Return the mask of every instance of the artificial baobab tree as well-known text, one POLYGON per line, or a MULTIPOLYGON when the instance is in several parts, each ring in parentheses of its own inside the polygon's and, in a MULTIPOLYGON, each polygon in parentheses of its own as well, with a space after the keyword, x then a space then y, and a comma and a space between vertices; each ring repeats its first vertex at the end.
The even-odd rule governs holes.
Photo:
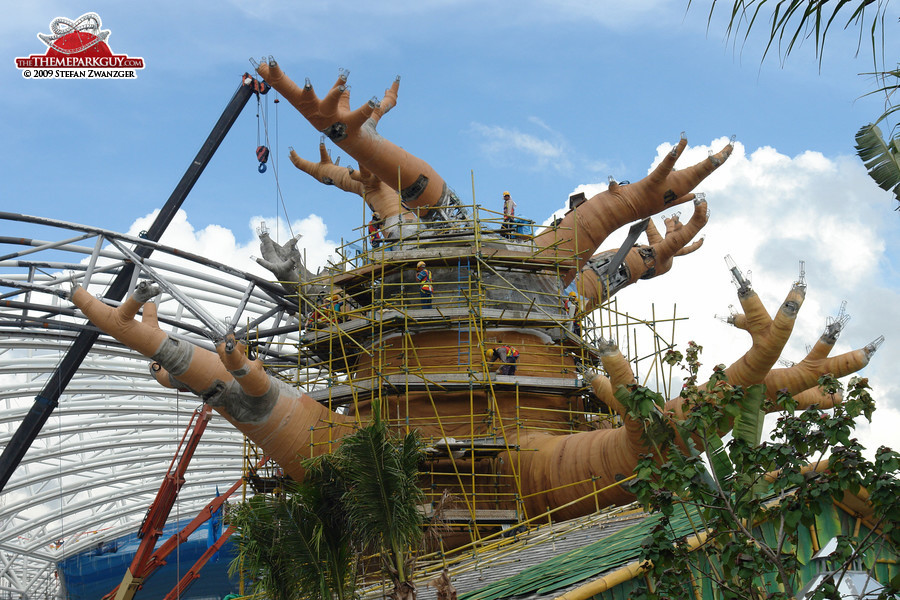
MULTIPOLYGON (((152 290, 142 287, 120 308, 108 306, 77 288, 72 300, 97 327, 153 360, 156 377, 164 385, 187 388, 205 400, 276 459, 290 477, 303 478, 301 459, 331 451, 378 404, 361 398, 358 388, 371 391, 387 386, 400 400, 385 405, 395 426, 417 429, 428 440, 491 438, 498 452, 477 467, 497 479, 487 486, 459 476, 462 462, 481 459, 450 454, 445 465, 448 477, 432 484, 466 496, 479 486, 483 507, 518 508, 526 516, 557 508, 557 517, 569 518, 593 511, 597 506, 626 503, 634 498, 615 483, 630 474, 645 448, 636 425, 615 398, 616 386, 633 383, 632 369, 613 342, 597 339, 590 350, 602 370, 589 381, 595 397, 622 418, 622 426, 566 429, 578 416, 563 388, 576 388, 580 379, 576 359, 554 332, 564 317, 558 301, 573 281, 591 309, 628 284, 669 272, 675 258, 696 250, 701 243, 691 241, 708 220, 707 201, 692 191, 728 159, 731 144, 696 164, 674 169, 688 142, 684 135, 648 176, 628 185, 613 184, 566 214, 560 223, 521 243, 487 231, 466 238, 474 224, 459 220, 460 233, 419 245, 415 236, 388 252, 369 253, 366 264, 346 269, 323 283, 329 292, 366 288, 356 298, 360 316, 329 324, 329 331, 308 333, 305 339, 311 353, 341 354, 340 376, 353 387, 352 402, 333 411, 267 373, 261 363, 244 356, 242 340, 216 339, 216 353, 187 345, 161 332, 153 319, 152 290), (689 202, 695 211, 686 224, 670 217, 663 236, 652 224, 646 227, 647 243, 627 249, 618 266, 597 250, 613 231, 689 202), (482 352, 462 351, 490 344, 516 346, 522 354, 514 376, 492 374, 482 352), (417 263, 426 261, 435 281, 434 305, 419 306, 414 274, 417 263), (464 254, 480 265, 477 278, 466 276, 480 288, 477 308, 468 290, 461 294, 459 259, 464 254), (346 345, 362 348, 355 355, 317 340, 364 330, 370 332, 346 345), (515 480, 515 493, 491 496, 500 481, 515 480), (534 309, 542 298, 558 303, 556 309, 534 309), (418 387, 410 386, 410 374, 418 374, 418 387), (399 291, 389 298, 383 294, 393 285, 399 291), (144 322, 133 319, 143 304, 144 322)), ((375 210, 423 227, 451 200, 446 182, 425 162, 378 135, 375 126, 388 105, 396 104, 397 81, 381 103, 373 101, 351 111, 345 73, 321 100, 308 82, 300 88, 271 60, 259 66, 259 73, 319 131, 359 162, 353 171, 333 163, 322 143, 318 164, 292 155, 295 166, 320 180, 362 197, 375 210)), ((823 401, 815 389, 818 377, 827 371, 842 377, 866 365, 877 344, 829 359, 836 335, 825 336, 802 362, 788 368, 774 368, 791 332, 805 294, 805 284, 797 282, 773 317, 737 271, 738 297, 744 313, 732 316, 733 324, 750 334, 750 349, 724 371, 732 385, 765 384, 773 394, 783 387, 806 403, 823 401)), ((292 241, 282 247, 263 241, 266 260, 279 279, 289 278, 296 261, 292 241)), ((682 414, 683 399, 675 397, 665 407, 675 420, 682 414)), ((298 284, 311 275, 298 272, 298 284)))

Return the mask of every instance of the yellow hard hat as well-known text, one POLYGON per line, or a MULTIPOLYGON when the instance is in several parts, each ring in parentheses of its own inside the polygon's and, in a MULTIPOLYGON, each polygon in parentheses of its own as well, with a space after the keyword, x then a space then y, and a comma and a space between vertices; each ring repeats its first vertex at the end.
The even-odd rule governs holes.
POLYGON ((418 267, 416 268, 424 268, 426 265, 427 264, 423 261, 419 261, 416 266, 418 267))
POLYGON ((340 299, 340 295, 336 293, 335 293, 331 296, 331 300, 335 300, 335 301, 340 299))
POLYGON ((504 191, 503 194, 503 196, 510 196, 510 192, 508 191, 504 191))
POLYGON ((577 293, 574 291, 570 291, 568 295, 570 296, 568 297, 577 297, 577 293))
POLYGON ((493 358, 493 351, 491 350, 487 350, 487 348, 484 352, 484 356, 486 361, 491 362, 493 358))

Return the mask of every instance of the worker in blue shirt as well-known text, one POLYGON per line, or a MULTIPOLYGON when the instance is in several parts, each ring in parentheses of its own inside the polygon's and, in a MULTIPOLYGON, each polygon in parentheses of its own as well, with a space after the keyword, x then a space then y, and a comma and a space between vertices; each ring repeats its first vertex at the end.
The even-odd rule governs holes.
POLYGON ((420 305, 423 308, 431 308, 434 289, 432 275, 431 271, 427 269, 425 261, 418 261, 417 266, 416 280, 420 283, 420 296, 421 300, 420 305))

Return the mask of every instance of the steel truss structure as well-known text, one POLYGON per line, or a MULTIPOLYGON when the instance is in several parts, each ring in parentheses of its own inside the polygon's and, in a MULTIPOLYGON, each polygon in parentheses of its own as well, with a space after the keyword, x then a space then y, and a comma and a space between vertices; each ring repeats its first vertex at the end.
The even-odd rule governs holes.
MULTIPOLYGON (((497 332, 524 327, 558 343, 561 351, 587 366, 598 366, 594 343, 599 337, 616 338, 631 357, 640 380, 671 385, 657 357, 672 345, 656 329, 674 330, 676 316, 645 321, 619 312, 613 299, 592 315, 571 316, 562 308, 558 283, 567 260, 542 256, 527 233, 511 234, 497 215, 473 205, 471 218, 434 224, 376 250, 363 237, 336 249, 340 259, 305 286, 283 285, 146 239, 75 224, 3 212, 0 219, 40 232, 40 238, 0 237, 0 438, 6 444, 76 336, 92 327, 66 299, 74 282, 100 297, 124 265, 137 265, 128 294, 142 278, 154 281, 164 292, 158 300, 160 326, 172 336, 208 349, 229 329, 248 341, 268 371, 340 413, 378 398, 393 416, 414 397, 434 405, 434 393, 487 394, 489 408, 515 395, 514 433, 526 427, 566 433, 594 428, 614 417, 594 400, 584 379, 556 364, 532 366, 532 348, 524 345, 521 366, 545 376, 493 375, 481 358, 483 344, 494 342, 497 332), (434 299, 424 307, 411 268, 423 258, 436 273, 434 299), (558 409, 531 410, 517 401, 519 392, 561 398, 558 409), (322 296, 306 297, 304 288, 342 289, 342 309, 324 308, 322 296), (525 277, 542 277, 552 284, 545 291, 524 294, 519 283, 525 277), (412 336, 450 330, 452 339, 436 344, 412 336), (419 360, 451 350, 449 355, 424 367, 419 360), (142 259, 139 248, 153 249, 152 259, 142 259)), ((192 395, 161 387, 150 375, 147 360, 102 335, 61 396, 59 405, 0 495, 0 592, 15 598, 57 597, 56 563, 138 530, 199 399, 192 395)), ((434 489, 452 489, 462 507, 443 511, 442 519, 469 543, 479 545, 501 533, 501 528, 547 521, 552 515, 525 514, 516 476, 508 482, 482 469, 508 446, 500 410, 471 411, 464 421, 487 424, 480 433, 427 436, 433 457, 425 469, 434 489)), ((231 425, 214 415, 195 454, 172 517, 190 518, 216 494, 244 475, 251 448, 231 425)), ((435 414, 390 419, 398 427, 425 426, 443 432, 459 426, 435 414)), ((429 493, 429 504, 438 505, 441 499, 429 493)))
MULTIPOLYGON (((60 398, 60 403, 0 495, 0 598, 56 598, 59 590, 55 564, 67 557, 102 547, 113 539, 136 532, 153 499, 199 399, 189 393, 163 388, 152 379, 146 359, 102 335, 60 398)), ((222 331, 227 321, 263 340, 256 349, 275 370, 296 371, 298 327, 295 299, 285 297, 284 289, 256 276, 140 238, 54 220, 2 213, 0 218, 20 230, 35 231, 35 238, 0 237, 0 445, 5 446, 77 334, 89 325, 65 299, 73 282, 100 296, 121 267, 131 261, 140 265, 130 287, 142 278, 153 279, 165 290, 159 300, 160 327, 189 342, 212 348, 207 331, 222 331), (134 250, 149 245, 154 249, 153 260, 139 260, 134 250)), ((221 417, 213 416, 193 460, 171 517, 188 518, 243 475, 244 439, 221 417)))

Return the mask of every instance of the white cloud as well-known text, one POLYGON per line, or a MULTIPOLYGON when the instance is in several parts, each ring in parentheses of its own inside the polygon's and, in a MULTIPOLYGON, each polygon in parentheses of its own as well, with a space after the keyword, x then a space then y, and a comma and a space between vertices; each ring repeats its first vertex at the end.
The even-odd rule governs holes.
MULTIPOLYGON (((790 158, 767 146, 748 154, 742 144, 736 143, 734 153, 722 167, 696 188, 707 193, 711 214, 704 245, 699 251, 677 260, 670 274, 632 286, 619 294, 619 308, 648 316, 652 302, 659 313, 671 314, 673 302, 680 316, 691 317, 677 336, 681 345, 691 338, 704 346, 703 364, 731 363, 749 348, 749 337, 712 317, 728 314, 728 305, 739 306, 723 257, 729 253, 743 271, 753 270, 753 286, 771 312, 775 312, 799 274, 799 261, 806 261, 807 297, 783 357, 799 362, 821 334, 828 316, 835 316, 844 299, 852 318, 835 348, 834 355, 862 347, 884 333, 888 339, 861 374, 869 377, 880 410, 875 414, 876 423, 859 427, 858 436, 871 451, 880 444, 897 445, 892 433, 900 429, 900 400, 896 393, 894 366, 900 359, 900 348, 895 323, 900 322, 900 296, 891 277, 900 259, 888 253, 885 241, 900 234, 900 217, 891 210, 890 198, 870 181, 861 163, 852 157, 827 158, 817 152, 806 152, 790 158)), ((717 151, 728 141, 723 138, 701 146, 689 147, 679 161, 678 168, 704 160, 711 149, 717 151)), ((654 166, 673 147, 669 144, 660 144, 654 166)), ((604 248, 615 246, 612 240, 604 248)))
POLYGON ((572 164, 568 157, 570 153, 563 137, 537 118, 531 117, 529 121, 551 135, 549 139, 515 129, 492 125, 486 125, 476 122, 471 125, 472 132, 481 138, 480 149, 490 162, 496 165, 517 165, 535 170, 550 168, 562 173, 572 172, 572 164))
MULTIPOLYGON (((805 260, 808 292, 784 357, 798 362, 821 334, 828 316, 835 316, 844 299, 851 319, 833 354, 860 348, 884 333, 888 339, 861 374, 870 378, 879 410, 872 425, 861 425, 857 433, 870 450, 882 444, 897 445, 890 435, 900 429, 900 398, 893 370, 900 359, 900 348, 895 323, 900 322, 900 295, 892 278, 900 259, 888 253, 885 240, 900 235, 900 217, 891 210, 890 199, 870 181, 861 164, 850 156, 831 159, 810 151, 790 158, 769 147, 749 152, 738 142, 730 159, 696 189, 707 193, 712 216, 703 233, 707 240, 699 251, 677 260, 670 274, 629 287, 618 295, 619 308, 647 319, 655 305, 657 315, 671 316, 674 304, 678 316, 691 318, 677 325, 676 337, 681 347, 691 338, 704 346, 703 361, 706 366, 734 361, 750 347, 748 335, 721 322, 714 316, 728 314, 729 305, 739 306, 723 257, 729 253, 744 272, 752 271, 753 286, 771 312, 777 309, 798 275, 799 260, 805 260)), ((260 252, 254 235, 238 241, 232 233, 215 225, 195 232, 182 211, 170 227, 164 242, 267 277, 249 257, 260 252)), ((283 241, 297 233, 304 234, 299 245, 313 271, 325 264, 337 243, 327 239, 327 227, 320 217, 312 215, 293 222, 289 232, 284 221, 266 220, 273 237, 283 241)), ((523 149, 547 160, 558 155, 551 144, 513 131, 481 126, 523 149)), ((710 150, 718 150, 728 142, 724 138, 686 149, 677 167, 705 160, 710 150)), ((606 183, 589 183, 575 188, 590 197, 606 188, 606 183)), ((603 248, 614 247, 624 236, 624 228, 609 238, 603 248)), ((654 166, 671 148, 671 144, 660 144, 654 166)), ((148 226, 149 215, 132 226, 132 233, 148 226)), ((255 229, 263 217, 252 217, 249 228, 255 229)))
MULTIPOLYGON (((265 278, 272 278, 271 274, 255 262, 255 257, 260 257, 259 242, 255 233, 261 222, 265 222, 271 238, 281 244, 297 234, 303 235, 296 246, 305 258, 308 267, 313 273, 325 266, 329 258, 334 257, 334 250, 338 243, 328 239, 328 229, 320 216, 314 214, 291 222, 289 226, 284 220, 270 217, 254 216, 249 221, 248 228, 242 241, 236 240, 234 232, 218 225, 212 224, 198 231, 191 224, 185 211, 179 210, 161 239, 162 244, 174 247, 265 278)), ((131 236, 149 228, 158 211, 134 221, 128 232, 131 236)))

